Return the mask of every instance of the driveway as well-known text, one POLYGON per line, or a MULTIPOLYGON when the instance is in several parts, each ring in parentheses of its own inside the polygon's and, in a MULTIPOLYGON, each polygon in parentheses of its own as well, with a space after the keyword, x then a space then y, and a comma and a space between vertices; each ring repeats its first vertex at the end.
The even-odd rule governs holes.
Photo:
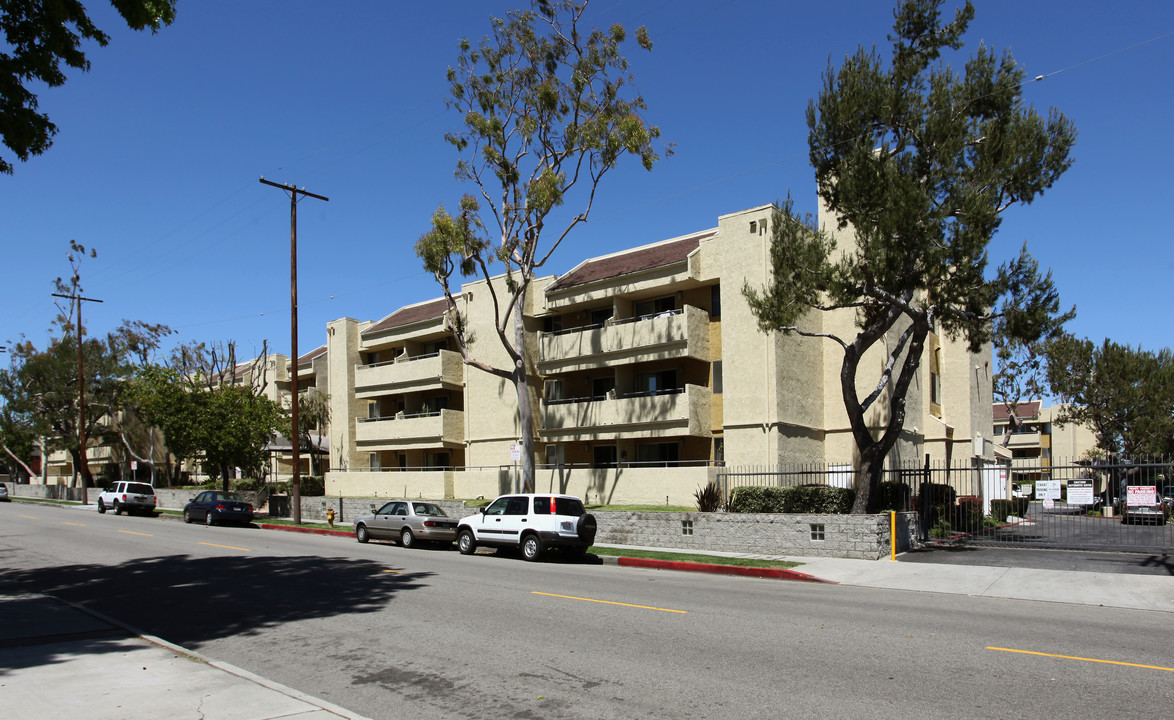
POLYGON ((1165 554, 1156 554, 985 547, 960 545, 951 547, 930 548, 908 552, 897 557, 900 562, 1027 568, 1053 570, 1174 576, 1174 559, 1165 554))

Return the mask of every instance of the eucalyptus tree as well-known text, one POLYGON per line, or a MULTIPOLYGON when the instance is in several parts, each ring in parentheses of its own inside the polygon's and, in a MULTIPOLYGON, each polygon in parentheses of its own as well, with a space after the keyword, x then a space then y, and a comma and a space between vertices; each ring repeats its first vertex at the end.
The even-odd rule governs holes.
MULTIPOLYGON (((645 102, 633 85, 624 48, 629 36, 621 24, 604 29, 582 27, 587 3, 568 0, 536 0, 532 10, 510 12, 506 19, 492 18, 492 32, 477 45, 462 39, 457 66, 447 71, 451 94, 447 106, 461 115, 462 128, 445 136, 461 155, 456 176, 477 188, 462 198, 454 215, 442 207, 433 214, 431 229, 415 246, 426 270, 435 276, 449 305, 447 321, 465 362, 513 385, 518 400, 524 487, 533 487, 535 434, 523 313, 534 276, 576 227, 588 220, 600 184, 625 156, 635 156, 649 171, 659 158, 655 147, 661 131, 644 120, 645 102), (472 338, 458 303, 460 277, 484 277, 494 312, 494 332, 509 361, 496 365, 474 352, 472 338)), ((641 26, 634 34, 638 47, 652 49, 647 30, 641 26)))
POLYGON ((1069 153, 1076 137, 1073 125, 1055 109, 1043 117, 1023 100, 1024 73, 1007 51, 1000 55, 981 44, 959 73, 943 60, 944 51, 958 51, 975 10, 968 1, 948 23, 941 18, 942 0, 905 0, 895 9, 891 56, 886 63, 877 50, 861 47, 838 68, 828 66, 819 96, 808 105, 809 149, 820 199, 852 242, 843 248, 811 218, 797 216, 789 200, 775 212, 771 252, 772 278, 764 288, 743 288, 764 332, 780 331, 830 342, 843 353, 839 384, 860 463, 854 512, 871 512, 886 457, 904 428, 907 395, 931 331, 965 339, 974 352, 989 342, 995 315, 1015 338, 1034 339, 1055 321, 1049 313, 1056 292, 1049 276, 1042 276, 1026 249, 992 275, 988 269, 988 247, 1007 208, 1035 200, 1072 164, 1069 153), (849 333, 825 332, 812 313, 852 313, 856 319, 849 333), (865 413, 872 407, 884 407, 879 427, 871 427, 865 413), (880 371, 873 376, 864 355, 881 354, 880 371))

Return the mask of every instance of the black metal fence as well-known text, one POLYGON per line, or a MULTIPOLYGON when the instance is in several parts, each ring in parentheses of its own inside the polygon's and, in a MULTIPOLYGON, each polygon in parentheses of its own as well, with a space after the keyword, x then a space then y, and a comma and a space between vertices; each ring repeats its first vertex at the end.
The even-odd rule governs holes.
MULTIPOLYGON (((1174 548, 1174 522, 1169 522, 1174 508, 1174 458, 1118 459, 1090 462, 1043 461, 1002 463, 976 462, 897 467, 886 470, 880 490, 881 509, 919 512, 925 541, 1018 547, 1160 552, 1174 548)), ((851 465, 808 464, 778 467, 731 467, 718 474, 718 484, 727 500, 739 487, 819 485, 854 488, 856 475, 851 465)))

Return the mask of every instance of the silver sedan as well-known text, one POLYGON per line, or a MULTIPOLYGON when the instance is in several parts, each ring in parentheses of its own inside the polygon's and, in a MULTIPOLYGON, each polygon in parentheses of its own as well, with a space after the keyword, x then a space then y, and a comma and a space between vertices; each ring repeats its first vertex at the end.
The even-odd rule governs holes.
POLYGON ((439 506, 425 501, 393 500, 386 503, 374 513, 358 517, 354 522, 356 540, 363 544, 373 539, 398 540, 403 547, 411 547, 422 541, 429 542, 450 543, 455 539, 457 521, 447 515, 439 506))

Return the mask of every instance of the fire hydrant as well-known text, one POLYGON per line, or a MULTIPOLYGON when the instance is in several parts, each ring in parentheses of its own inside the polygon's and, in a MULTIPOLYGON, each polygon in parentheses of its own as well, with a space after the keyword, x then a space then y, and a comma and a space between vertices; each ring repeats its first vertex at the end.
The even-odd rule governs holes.
POLYGON ((334 525, 335 516, 336 514, 334 508, 328 508, 326 512, 326 518, 328 523, 332 528, 334 525))

